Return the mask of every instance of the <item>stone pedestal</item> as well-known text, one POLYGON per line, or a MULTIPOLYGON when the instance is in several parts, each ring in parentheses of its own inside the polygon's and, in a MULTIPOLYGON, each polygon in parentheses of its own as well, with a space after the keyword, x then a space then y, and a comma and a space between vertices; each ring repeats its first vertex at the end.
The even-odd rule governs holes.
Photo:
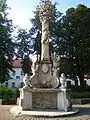
POLYGON ((71 110, 71 102, 69 98, 69 96, 70 96, 68 91, 70 90, 63 89, 65 90, 55 89, 42 89, 38 88, 32 89, 27 90, 29 89, 22 89, 24 88, 20 89, 20 100, 19 98, 18 102, 19 100, 18 105, 22 107, 23 110, 56 110, 54 109, 61 111, 66 111, 71 110))

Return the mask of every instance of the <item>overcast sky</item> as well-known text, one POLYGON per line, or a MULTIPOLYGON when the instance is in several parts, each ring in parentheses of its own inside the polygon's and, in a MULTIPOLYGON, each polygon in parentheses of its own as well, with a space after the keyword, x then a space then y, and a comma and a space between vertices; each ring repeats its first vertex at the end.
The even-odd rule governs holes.
MULTIPOLYGON (((30 29, 31 26, 30 19, 31 18, 34 16, 33 11, 35 10, 35 6, 37 6, 39 4, 40 0, 7 0, 7 2, 8 6, 12 9, 10 10, 9 11, 9 15, 8 17, 13 20, 13 24, 16 25, 17 25, 22 28, 26 29, 30 29)), ((66 10, 71 7, 75 7, 79 4, 81 3, 89 7, 90 7, 90 0, 51 0, 53 3, 56 2, 58 3, 57 7, 61 12, 65 13, 66 10)))

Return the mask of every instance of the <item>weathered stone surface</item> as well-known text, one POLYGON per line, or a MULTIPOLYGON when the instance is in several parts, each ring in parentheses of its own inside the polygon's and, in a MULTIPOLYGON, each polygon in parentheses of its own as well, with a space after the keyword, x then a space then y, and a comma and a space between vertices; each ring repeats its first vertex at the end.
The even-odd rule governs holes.
POLYGON ((66 111, 71 110, 71 102, 69 98, 69 94, 67 90, 65 88, 64 90, 58 89, 47 89, 35 88, 33 89, 21 89, 21 94, 20 98, 21 97, 19 101, 19 106, 22 106, 22 109, 25 110, 48 110, 46 109, 50 110, 53 109, 51 110, 55 109, 61 111, 66 111), (21 104, 20 102, 21 101, 21 104))
POLYGON ((40 109, 38 110, 42 109, 40 110, 45 109, 43 110, 52 109, 57 109, 57 94, 52 92, 53 93, 44 92, 40 92, 36 93, 38 92, 33 92, 32 95, 32 108, 35 110, 40 109))

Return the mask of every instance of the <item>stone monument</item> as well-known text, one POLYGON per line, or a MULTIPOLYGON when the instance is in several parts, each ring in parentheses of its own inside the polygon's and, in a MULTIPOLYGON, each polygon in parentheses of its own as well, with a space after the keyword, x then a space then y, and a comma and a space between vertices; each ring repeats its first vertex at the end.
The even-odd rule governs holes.
POLYGON ((37 65, 35 66, 38 66, 38 71, 36 70, 37 72, 33 77, 31 81, 31 84, 36 87, 43 88, 56 88, 58 86, 59 82, 59 80, 58 79, 54 79, 53 77, 52 62, 50 59, 49 48, 49 28, 50 14, 51 10, 50 12, 50 6, 51 4, 49 0, 44 0, 46 1, 41 2, 40 9, 40 19, 42 26, 42 30, 41 45, 41 60, 37 62, 37 65), (36 82, 37 80, 37 84, 36 82))
POLYGON ((53 66, 52 62, 53 63, 50 59, 49 48, 49 22, 51 18, 51 4, 50 0, 42 0, 40 6, 40 20, 42 25, 42 29, 41 46, 41 59, 37 61, 34 65, 34 73, 33 75, 29 77, 28 74, 25 74, 24 81, 25 85, 24 87, 20 89, 20 98, 18 98, 17 103, 17 104, 23 111, 26 110, 33 111, 40 110, 51 110, 67 112, 72 110, 72 106, 70 96, 70 90, 69 90, 65 87, 66 79, 64 75, 65 74, 62 74, 60 80, 59 79, 57 76, 57 71, 55 63, 53 66), (61 82, 61 87, 57 87, 59 86, 59 82, 61 82), (28 79, 29 81, 30 79, 30 87, 29 84, 28 79))

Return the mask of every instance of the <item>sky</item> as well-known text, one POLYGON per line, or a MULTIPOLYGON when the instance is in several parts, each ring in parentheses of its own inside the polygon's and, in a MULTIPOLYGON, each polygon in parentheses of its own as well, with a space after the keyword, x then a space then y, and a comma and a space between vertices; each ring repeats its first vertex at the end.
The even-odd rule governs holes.
MULTIPOLYGON (((11 9, 12 10, 8 10, 9 16, 8 14, 8 18, 13 20, 13 24, 19 26, 21 28, 29 30, 31 28, 31 24, 30 19, 33 18, 34 14, 33 11, 35 11, 35 7, 38 5, 39 5, 40 0, 7 0, 7 4, 11 9)), ((75 7, 79 4, 81 3, 82 4, 87 5, 85 6, 90 7, 90 0, 51 0, 53 4, 54 3, 56 2, 58 3, 57 8, 59 10, 63 13, 65 13, 66 10, 71 7, 75 7)))

